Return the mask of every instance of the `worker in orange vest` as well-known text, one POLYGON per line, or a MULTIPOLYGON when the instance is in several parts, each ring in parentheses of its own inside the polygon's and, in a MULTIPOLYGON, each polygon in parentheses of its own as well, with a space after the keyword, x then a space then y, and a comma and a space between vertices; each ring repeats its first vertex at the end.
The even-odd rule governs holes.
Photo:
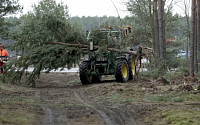
POLYGON ((0 61, 1 73, 3 73, 3 68, 2 67, 4 63, 4 61, 7 61, 8 60, 8 56, 9 56, 7 51, 4 49, 4 46, 1 42, 0 44, 0 61))

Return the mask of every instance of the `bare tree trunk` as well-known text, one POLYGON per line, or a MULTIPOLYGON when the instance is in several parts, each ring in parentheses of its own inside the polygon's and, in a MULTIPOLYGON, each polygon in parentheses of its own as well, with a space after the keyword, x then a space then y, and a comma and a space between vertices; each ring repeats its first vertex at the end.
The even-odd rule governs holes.
POLYGON ((198 51, 198 64, 200 60, 200 0, 197 0, 197 37, 198 51))
POLYGON ((197 49, 198 51, 197 38, 197 27, 196 26, 197 22, 195 20, 195 27, 194 40, 194 73, 198 73, 198 54, 197 49))
MULTIPOLYGON (((155 39, 155 33, 154 18, 154 12, 152 12, 152 4, 153 6, 152 0, 148 0, 149 6, 148 4, 149 8, 149 11, 148 9, 151 22, 151 26, 150 24, 151 28, 151 32, 152 36, 151 34, 152 43, 152 47, 155 51, 156 46, 155 39)), ((153 66, 155 69, 157 66, 157 62, 156 58, 157 58, 154 53, 154 60, 153 65, 150 66, 153 66)))
POLYGON ((192 6, 191 10, 192 14, 191 25, 191 37, 190 41, 191 39, 190 50, 190 56, 191 54, 190 59, 190 76, 193 77, 194 77, 194 44, 195 40, 194 42, 195 38, 194 39, 195 31, 195 4, 196 0, 192 0, 192 6))
POLYGON ((195 18, 194 16, 195 20, 195 25, 194 23, 195 27, 194 25, 195 29, 194 38, 194 72, 197 73, 198 71, 198 51, 197 53, 198 49, 197 38, 197 28, 198 30, 197 25, 197 2, 196 4, 197 0, 196 0, 195 3, 195 18))
MULTIPOLYGON (((190 27, 189 15, 189 11, 187 11, 191 8, 188 7, 188 0, 184 0, 184 11, 187 23, 187 27, 189 31, 190 27)), ((186 47, 186 58, 188 61, 189 57, 188 55, 190 54, 188 54, 189 52, 189 46, 190 40, 190 36, 189 32, 187 36, 186 47)))
MULTIPOLYGON (((165 40, 166 42, 165 33, 165 8, 164 10, 166 0, 163 0, 162 3, 162 7, 163 13, 162 11, 163 15, 163 38, 164 44, 163 49, 164 49, 163 53, 164 57, 164 61, 166 58, 166 44, 165 40)), ((174 0, 172 0, 172 1, 173 1, 174 0)))
POLYGON ((158 1, 156 0, 154 0, 154 32, 155 36, 154 34, 155 39, 154 37, 155 41, 155 50, 154 48, 155 52, 156 62, 159 62, 160 58, 159 60, 160 56, 160 50, 159 35, 159 29, 158 25, 159 27, 158 18, 158 1))
POLYGON ((161 61, 164 61, 165 59, 165 55, 166 57, 165 52, 165 37, 164 32, 165 34, 164 29, 165 31, 164 24, 164 4, 163 0, 158 0, 158 15, 159 29, 159 35, 160 49, 160 57, 161 61))
MULTIPOLYGON (((189 44, 190 40, 190 36, 191 35, 187 36, 186 47, 186 57, 188 61, 189 57, 188 55, 190 54, 188 54, 189 52, 189 44)), ((187 24, 188 29, 190 29, 190 27, 189 16, 186 16, 187 24)))

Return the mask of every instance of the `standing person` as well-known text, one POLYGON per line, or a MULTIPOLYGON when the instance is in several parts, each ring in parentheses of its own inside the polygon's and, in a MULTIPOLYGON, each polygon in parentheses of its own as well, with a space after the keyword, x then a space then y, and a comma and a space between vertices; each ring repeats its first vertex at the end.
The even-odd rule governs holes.
POLYGON ((1 42, 0 45, 0 65, 1 73, 3 73, 3 68, 2 67, 4 63, 3 61, 7 61, 9 55, 8 54, 7 50, 4 49, 4 46, 1 42))

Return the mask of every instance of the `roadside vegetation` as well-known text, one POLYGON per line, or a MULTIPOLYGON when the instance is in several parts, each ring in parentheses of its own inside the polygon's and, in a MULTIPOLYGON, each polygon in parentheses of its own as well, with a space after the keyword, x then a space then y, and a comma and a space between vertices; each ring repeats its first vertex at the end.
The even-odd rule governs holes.
POLYGON ((34 95, 34 89, 20 86, 8 84, 5 84, 1 82, 0 83, 0 124, 10 125, 19 124, 23 125, 30 124, 35 124, 40 117, 42 112, 40 112, 40 109, 38 100, 34 95))

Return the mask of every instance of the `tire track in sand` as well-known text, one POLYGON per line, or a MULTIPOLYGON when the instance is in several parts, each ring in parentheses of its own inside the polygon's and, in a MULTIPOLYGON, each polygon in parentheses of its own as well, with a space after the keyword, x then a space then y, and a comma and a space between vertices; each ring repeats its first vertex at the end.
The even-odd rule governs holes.
POLYGON ((60 110, 59 108, 49 106, 50 103, 49 103, 47 99, 46 100, 47 95, 44 94, 44 91, 49 91, 47 92, 51 91, 51 89, 43 88, 41 89, 36 89, 35 93, 35 97, 42 103, 40 105, 44 113, 44 115, 41 120, 40 125, 67 125, 68 122, 66 117, 68 116, 66 115, 64 110, 60 110))
MULTIPOLYGON (((47 107, 42 104, 41 107, 44 112, 44 119, 42 121, 41 125, 54 125, 53 120, 54 122, 53 118, 53 114, 52 110, 48 107, 47 107)), ((41 90, 37 89, 36 88, 35 95, 35 96, 38 100, 43 101, 41 97, 41 90)))
POLYGON ((98 104, 93 104, 93 102, 89 101, 84 95, 84 94, 80 92, 74 91, 74 96, 82 103, 86 105, 88 105, 92 108, 97 112, 98 112, 101 117, 103 118, 106 125, 136 125, 136 122, 135 121, 129 113, 124 111, 117 107, 112 107, 112 108, 100 106, 96 105, 98 104))

